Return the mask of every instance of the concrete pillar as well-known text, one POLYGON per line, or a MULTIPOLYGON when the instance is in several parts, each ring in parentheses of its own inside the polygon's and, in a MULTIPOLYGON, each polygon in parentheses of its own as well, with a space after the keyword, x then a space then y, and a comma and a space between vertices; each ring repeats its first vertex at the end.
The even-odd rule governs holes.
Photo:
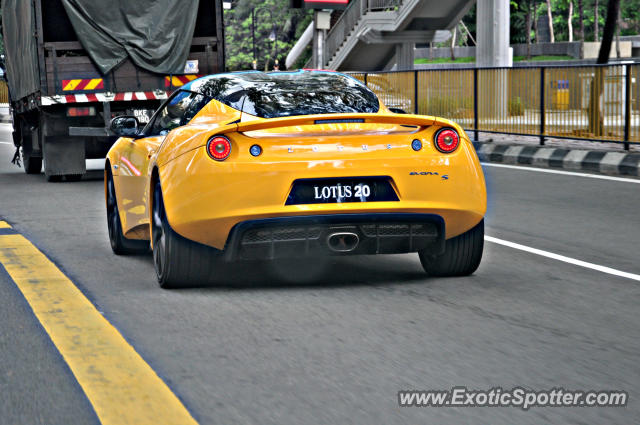
MULTIPOLYGON (((477 0, 477 22, 476 29, 477 33, 476 66, 481 68, 486 67, 512 67, 512 50, 509 44, 510 39, 509 22, 510 15, 509 10, 509 0, 477 0)), ((507 109, 509 92, 508 87, 508 77, 507 70, 480 70, 478 78, 478 112, 480 121, 507 116, 507 109)))
POLYGON ((313 50, 312 62, 313 68, 320 69, 324 69, 328 58, 325 58, 325 44, 326 32, 330 27, 330 20, 331 12, 316 10, 314 13, 314 27, 313 50))
POLYGON ((401 71, 406 70, 414 70, 414 55, 415 43, 401 43, 395 45, 396 69, 401 71))
POLYGON ((319 30, 317 28, 314 32, 313 44, 312 59, 312 68, 317 69, 324 69, 325 65, 325 60, 324 56, 325 44, 324 42, 325 38, 325 30, 319 30))
POLYGON ((510 36, 509 25, 510 12, 509 11, 509 0, 477 0, 477 21, 476 30, 477 34, 476 63, 477 67, 491 67, 512 66, 512 55, 510 50, 509 41, 510 36))

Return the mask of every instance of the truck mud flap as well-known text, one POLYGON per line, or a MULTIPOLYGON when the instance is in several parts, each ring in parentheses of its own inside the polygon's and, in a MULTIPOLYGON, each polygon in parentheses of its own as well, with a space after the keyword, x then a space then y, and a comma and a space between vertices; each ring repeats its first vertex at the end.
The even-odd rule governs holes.
POLYGON ((86 173, 85 152, 85 144, 82 138, 46 137, 44 144, 44 170, 46 176, 77 175, 82 175, 86 173))

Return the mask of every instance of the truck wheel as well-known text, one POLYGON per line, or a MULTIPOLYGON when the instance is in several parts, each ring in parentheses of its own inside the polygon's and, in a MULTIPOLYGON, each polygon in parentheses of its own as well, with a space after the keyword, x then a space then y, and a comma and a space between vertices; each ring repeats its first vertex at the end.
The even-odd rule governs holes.
POLYGON ((484 237, 484 219, 474 227, 468 231, 456 237, 446 240, 444 253, 437 255, 431 255, 424 251, 419 253, 421 263, 424 269, 429 275, 436 276, 466 276, 472 274, 478 267, 482 258, 484 237))
POLYGON ((38 157, 33 157, 30 153, 26 153, 23 147, 22 152, 23 163, 24 169, 26 174, 40 174, 42 169, 42 158, 38 157))
POLYGON ((26 174, 39 174, 41 173, 43 161, 41 156, 38 157, 34 156, 32 151, 31 130, 21 121, 20 129, 19 134, 20 141, 22 148, 22 157, 24 169, 26 174), (29 141, 25 140, 25 135, 28 131, 29 137, 29 141))
POLYGON ((120 220, 116 197, 115 188, 110 171, 107 174, 107 198, 106 203, 108 231, 111 248, 116 255, 138 254, 147 252, 149 248, 149 242, 142 240, 134 240, 124 237, 120 220))
POLYGON ((168 222, 164 206, 161 188, 159 181, 155 186, 154 194, 152 220, 153 259, 159 286, 165 289, 190 287, 208 283, 213 275, 216 261, 220 256, 221 252, 213 248, 205 246, 189 240, 177 234, 171 227, 168 222))
POLYGON ((45 173, 45 180, 48 182, 62 182, 64 176, 62 175, 55 175, 47 174, 46 169, 46 162, 44 163, 45 173))
POLYGON ((66 174, 65 177, 66 181, 71 182, 77 182, 81 180, 83 175, 84 174, 66 174))

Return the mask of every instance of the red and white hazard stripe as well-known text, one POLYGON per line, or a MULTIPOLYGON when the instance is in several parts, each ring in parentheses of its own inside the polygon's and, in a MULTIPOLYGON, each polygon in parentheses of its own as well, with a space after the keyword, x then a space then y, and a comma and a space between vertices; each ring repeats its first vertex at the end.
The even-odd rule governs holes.
POLYGON ((40 103, 44 106, 58 104, 79 103, 100 102, 123 101, 143 100, 166 99, 169 93, 164 91, 151 91, 147 92, 127 92, 111 94, 101 93, 75 94, 48 96, 43 96, 40 103))

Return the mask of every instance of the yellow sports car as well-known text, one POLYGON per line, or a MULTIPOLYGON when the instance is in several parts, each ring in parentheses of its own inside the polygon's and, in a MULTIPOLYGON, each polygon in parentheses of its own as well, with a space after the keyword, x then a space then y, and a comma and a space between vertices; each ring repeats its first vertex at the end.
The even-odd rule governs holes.
POLYGON ((369 89, 353 77, 336 72, 303 70, 292 72, 247 72, 212 75, 192 81, 171 95, 142 129, 134 116, 118 116, 111 121, 111 130, 120 137, 108 153, 105 169, 105 188, 109 236, 113 251, 119 255, 152 249, 159 285, 164 288, 192 285, 213 276, 219 261, 266 260, 304 256, 371 254, 418 252, 426 273, 437 276, 459 276, 474 273, 480 262, 483 248, 486 195, 484 176, 474 149, 464 131, 452 121, 428 116, 393 113, 369 89))

